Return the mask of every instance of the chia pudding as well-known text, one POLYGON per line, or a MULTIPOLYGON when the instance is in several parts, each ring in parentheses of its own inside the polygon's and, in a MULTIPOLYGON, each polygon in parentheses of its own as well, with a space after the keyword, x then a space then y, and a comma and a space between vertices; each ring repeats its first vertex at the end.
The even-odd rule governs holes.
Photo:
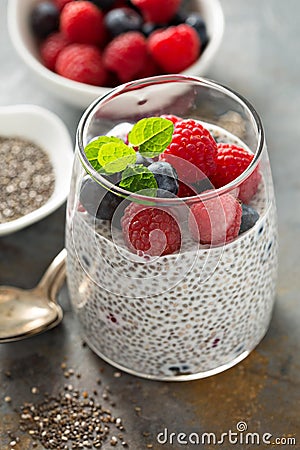
MULTIPOLYGON (((262 167, 259 186, 249 205, 259 213, 259 218, 250 229, 224 245, 209 245, 195 242, 188 231, 187 214, 188 207, 184 201, 178 208, 181 224, 182 241, 180 251, 170 254, 148 258, 133 253, 126 247, 120 228, 112 221, 99 219, 87 212, 80 202, 79 194, 86 172, 78 167, 77 185, 69 199, 68 206, 66 235, 68 284, 72 304, 76 312, 88 345, 102 358, 117 367, 133 374, 155 379, 175 380, 200 378, 225 370, 244 358, 256 347, 266 333, 270 322, 274 300, 277 269, 277 233, 276 210, 271 179, 268 173, 268 168, 262 167)), ((247 147, 241 140, 215 125, 205 124, 215 139, 247 147)), ((121 215, 130 201, 127 197, 116 209, 121 215)))

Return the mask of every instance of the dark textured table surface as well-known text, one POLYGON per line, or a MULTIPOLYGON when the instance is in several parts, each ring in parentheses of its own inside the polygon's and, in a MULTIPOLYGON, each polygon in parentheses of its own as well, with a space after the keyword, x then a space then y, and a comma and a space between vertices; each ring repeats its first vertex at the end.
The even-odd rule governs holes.
MULTIPOLYGON (((252 432, 273 434, 271 441, 275 443, 275 437, 296 438, 297 445, 284 445, 284 439, 276 448, 300 448, 300 312, 299 303, 300 281, 299 247, 300 219, 300 183, 299 179, 300 157, 299 147, 300 137, 299 116, 300 94, 300 33, 299 28, 300 4, 299 0, 222 0, 226 22, 225 34, 220 51, 207 76, 230 86, 248 98, 256 107, 264 122, 275 185, 279 217, 280 247, 280 263, 276 306, 269 331, 263 341, 247 359, 232 369, 211 378, 192 382, 176 383, 150 382, 124 374, 116 378, 116 370, 99 359, 87 347, 83 347, 77 324, 71 311, 66 288, 61 291, 59 300, 65 311, 64 320, 60 326, 42 335, 21 342, 0 345, 0 450, 10 449, 7 429, 21 437, 17 449, 32 449, 32 441, 28 435, 18 431, 18 415, 15 410, 25 402, 42 399, 43 392, 56 393, 70 382, 81 391, 98 389, 98 395, 105 404, 116 403, 112 408, 115 415, 121 416, 126 427, 125 438, 132 450, 151 449, 198 448, 193 445, 165 445, 157 443, 156 435, 166 427, 171 432, 214 432, 218 435, 236 429, 237 422, 244 421, 252 432), (68 367, 81 374, 81 378, 73 376, 66 380, 61 364, 64 360, 68 367), (102 397, 108 386, 111 392, 108 399, 102 397), (31 387, 38 387, 38 394, 32 394, 31 387), (99 377, 103 380, 101 386, 96 385, 99 377), (4 402, 7 396, 11 397, 11 403, 4 402)), ((64 245, 64 206, 49 217, 30 227, 12 235, 0 238, 0 283, 30 288, 36 283, 51 260, 64 245)), ((0 56, 0 104, 33 103, 47 107, 63 118, 73 137, 81 112, 48 95, 35 80, 17 57, 9 40, 6 24, 6 0, 0 0, 0 56)), ((258 447, 250 444, 231 444, 227 442, 221 448, 248 449, 258 447)), ((207 445, 200 448, 216 448, 218 445, 207 445)), ((112 448, 108 442, 103 448, 112 448)))

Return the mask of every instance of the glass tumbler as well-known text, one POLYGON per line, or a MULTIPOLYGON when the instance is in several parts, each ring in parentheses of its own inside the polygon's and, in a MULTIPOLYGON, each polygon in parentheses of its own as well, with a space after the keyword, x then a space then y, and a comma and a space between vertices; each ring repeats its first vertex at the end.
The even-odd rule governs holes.
POLYGON ((117 368, 141 377, 160 380, 189 380, 206 377, 228 369, 246 357, 262 340, 270 323, 275 293, 277 269, 277 232, 276 209, 270 168, 262 123, 257 113, 248 101, 233 91, 210 80, 178 75, 167 75, 134 81, 118 87, 94 102, 83 115, 77 131, 76 151, 71 188, 68 200, 66 234, 68 286, 72 305, 80 323, 84 338, 91 349, 103 359, 117 368), (139 119, 169 115, 187 119, 192 119, 209 130, 215 141, 241 146, 254 155, 251 162, 241 175, 225 185, 215 189, 213 181, 186 160, 178 172, 180 193, 166 197, 157 195, 150 197, 143 191, 131 192, 119 186, 120 174, 107 176, 99 173, 90 165, 84 150, 85 146, 100 135, 114 135, 126 141, 128 132, 139 119), (176 236, 174 246, 162 229, 153 227, 149 237, 150 251, 141 251, 127 244, 129 229, 126 221, 133 211, 137 214, 145 211, 148 218, 150 212, 171 221, 176 236), (229 218, 226 204, 237 201, 247 225, 247 205, 256 211, 256 219, 230 241, 226 233, 229 218), (210 236, 219 235, 218 239, 204 240, 194 212, 200 206, 206 208, 210 236), (257 184, 250 198, 245 199, 245 194, 253 184, 257 184), (187 175, 192 173, 195 168, 192 183, 187 175))

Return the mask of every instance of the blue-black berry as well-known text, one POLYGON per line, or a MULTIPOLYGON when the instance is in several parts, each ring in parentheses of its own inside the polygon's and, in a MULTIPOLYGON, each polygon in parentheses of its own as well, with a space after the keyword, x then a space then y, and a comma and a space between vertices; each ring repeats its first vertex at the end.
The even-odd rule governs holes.
POLYGON ((199 36, 201 43, 201 51, 203 51, 207 44, 209 40, 207 33, 206 23, 201 15, 197 13, 192 13, 185 19, 185 23, 189 25, 195 29, 199 36))
POLYGON ((58 30, 59 26, 59 11, 57 7, 53 3, 49 1, 44 1, 35 5, 31 12, 30 18, 30 22, 32 30, 35 36, 40 39, 44 39, 45 38, 52 33, 58 30))
POLYGON ((178 176, 176 170, 172 166, 172 165, 167 162, 162 161, 158 161, 149 165, 148 168, 153 174, 156 180, 158 187, 158 196, 166 196, 162 195, 162 191, 166 191, 172 194, 176 195, 178 192, 179 183, 178 185, 178 176))
POLYGON ((159 29, 167 28, 168 25, 166 24, 160 24, 148 22, 147 22, 143 24, 142 29, 143 34, 147 37, 148 37, 155 31, 159 29))
POLYGON ((134 164, 139 165, 145 165, 143 166, 147 167, 152 163, 149 159, 144 157, 138 152, 136 152, 136 163, 134 164))
POLYGON ((195 195, 214 188, 214 187, 209 178, 204 178, 192 184, 191 183, 191 188, 195 191, 195 195))
POLYGON ((117 8, 110 11, 106 14, 105 19, 105 24, 111 35, 115 37, 123 33, 130 31, 141 31, 142 29, 143 20, 141 16, 137 12, 132 9, 125 7, 121 8, 117 8))
POLYGON ((255 209, 248 205, 244 204, 242 204, 242 216, 239 234, 243 233, 247 231, 253 227, 259 218, 259 214, 258 213, 255 209))
POLYGON ((107 10, 111 8, 115 5, 116 1, 117 0, 89 0, 97 6, 102 10, 107 10))
POLYGON ((180 25, 180 24, 185 22, 188 16, 189 15, 185 12, 183 11, 178 11, 173 17, 170 23, 170 25, 180 25))
POLYGON ((124 198, 115 194, 103 187, 91 178, 88 176, 83 179, 80 195, 80 202, 89 214, 99 219, 106 220, 112 220, 115 210, 124 199, 124 198))

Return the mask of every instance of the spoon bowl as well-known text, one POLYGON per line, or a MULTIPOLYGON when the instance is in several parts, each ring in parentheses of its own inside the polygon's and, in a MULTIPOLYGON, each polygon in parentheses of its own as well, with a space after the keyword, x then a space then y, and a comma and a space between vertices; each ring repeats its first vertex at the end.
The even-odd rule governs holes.
POLYGON ((66 250, 64 249, 58 254, 49 267, 36 287, 32 289, 26 290, 10 286, 0 286, 0 343, 10 342, 26 338, 50 329, 59 324, 63 317, 63 313, 62 309, 56 300, 56 296, 64 281, 65 277, 65 268, 66 250))

